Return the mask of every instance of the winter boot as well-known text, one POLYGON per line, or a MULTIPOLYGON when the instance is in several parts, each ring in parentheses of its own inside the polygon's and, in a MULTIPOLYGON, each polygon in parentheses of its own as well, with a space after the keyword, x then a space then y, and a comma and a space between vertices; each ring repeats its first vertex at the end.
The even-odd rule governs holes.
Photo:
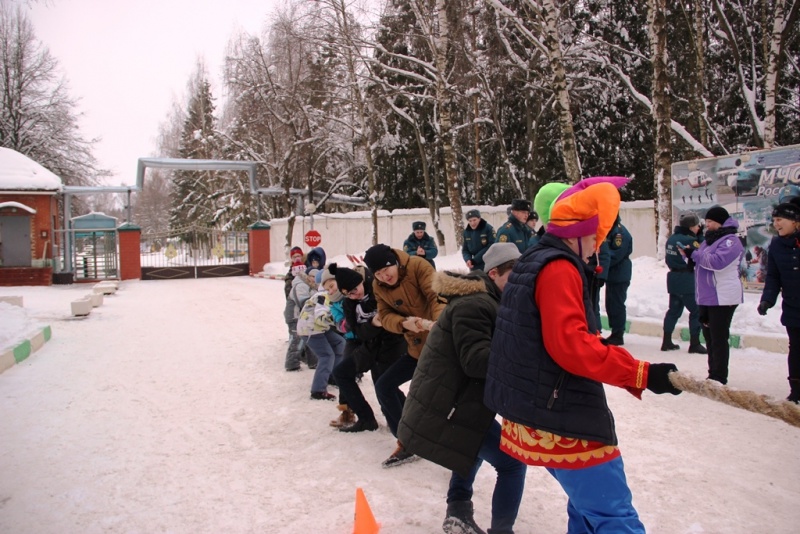
POLYGON ((800 404, 800 378, 793 378, 789 377, 790 389, 791 390, 790 394, 787 398, 787 400, 796 404, 800 404))
POLYGON ((382 462, 382 467, 387 468, 394 467, 417 460, 419 457, 406 450, 400 441, 398 439, 396 449, 387 459, 382 462))
POLYGON ((699 354, 707 354, 707 348, 700 343, 699 335, 691 335, 690 340, 690 345, 688 349, 688 353, 699 354))
POLYGON ((347 426, 343 426, 339 428, 339 432, 352 433, 367 431, 374 431, 378 429, 379 425, 377 421, 373 418, 372 419, 366 418, 359 418, 356 422, 347 426))
POLYGON ((623 334, 619 333, 613 333, 606 338, 601 338, 601 344, 606 345, 623 346, 624 344, 623 334))
POLYGON ((662 344, 660 350, 663 351, 667 351, 678 350, 680 347, 672 342, 671 337, 672 333, 663 332, 663 337, 662 344))
POLYGON ((454 501, 449 503, 448 502, 446 516, 442 526, 444 534, 487 534, 475 523, 473 515, 474 511, 472 501, 454 501))
POLYGON ((336 419, 330 421, 330 427, 341 428, 350 425, 356 422, 355 413, 345 404, 340 404, 336 407, 341 412, 340 416, 336 419))

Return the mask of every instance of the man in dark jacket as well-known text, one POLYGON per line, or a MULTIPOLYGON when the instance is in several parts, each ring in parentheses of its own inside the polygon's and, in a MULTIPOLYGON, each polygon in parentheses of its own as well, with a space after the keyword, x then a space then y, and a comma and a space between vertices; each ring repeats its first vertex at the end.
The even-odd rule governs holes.
POLYGON ((357 419, 353 424, 340 427, 339 431, 348 433, 377 430, 379 426, 371 406, 365 398, 357 382, 357 377, 362 374, 371 371, 373 383, 396 361, 407 351, 407 345, 402 334, 394 334, 383 329, 377 314, 377 303, 372 290, 373 277, 366 268, 356 270, 338 266, 336 263, 330 265, 329 270, 335 277, 339 290, 346 298, 343 303, 343 309, 348 329, 355 334, 355 338, 347 340, 343 359, 332 371, 341 394, 347 401, 349 409, 355 413, 357 419))
POLYGON ((431 332, 423 349, 411 383, 398 429, 398 437, 409 451, 443 466, 453 471, 447 496, 447 512, 443 527, 445 532, 473 533, 482 532, 473 520, 473 483, 481 463, 485 460, 495 468, 497 476, 492 502, 492 534, 512 533, 523 491, 526 466, 500 451, 500 425, 495 419, 495 414, 483 404, 484 386, 492 335, 501 294, 513 266, 520 254, 512 243, 495 243, 484 256, 486 272, 474 271, 466 275, 448 272, 438 272, 433 283, 434 291, 447 299, 448 303, 431 332))
POLYGON ((605 238, 618 213, 620 198, 617 188, 627 181, 611 177, 576 185, 565 191, 552 206, 547 231, 537 246, 524 253, 515 266, 504 289, 491 347, 484 398, 486 405, 504 418, 500 444, 501 450, 529 465, 543 466, 560 484, 568 496, 568 532, 616 533, 620 532, 644 534, 645 530, 633 505, 617 443, 614 421, 605 396, 603 383, 624 388, 640 399, 645 387, 656 393, 681 393, 670 382, 668 373, 677 370, 673 364, 658 364, 637 360, 622 347, 602 344, 596 333, 596 320, 591 308, 591 297, 583 266, 605 238))
POLYGON ((512 201, 510 208, 511 211, 507 222, 503 224, 496 234, 496 242, 513 242, 517 247, 521 254, 527 249, 532 233, 530 227, 526 225, 529 214, 532 210, 530 201, 522 199, 516 199, 512 201))
POLYGON ((435 268, 434 258, 438 255, 438 248, 433 238, 426 233, 426 223, 422 221, 417 221, 412 224, 412 232, 404 242, 403 250, 410 256, 418 256, 426 260, 435 268))
POLYGON ((686 253, 687 247, 695 250, 699 248, 701 239, 698 235, 700 231, 700 219, 694 212, 684 212, 679 217, 679 223, 674 229, 673 233, 667 240, 665 250, 665 261, 669 271, 667 275, 667 288, 669 296, 669 306, 663 321, 663 337, 661 351, 679 350, 679 346, 672 342, 671 337, 678 320, 682 314, 684 307, 689 311, 690 344, 688 353, 706 354, 706 349, 700 342, 701 325, 699 319, 699 312, 695 296, 694 264, 690 258, 691 254, 686 253))
POLYGON ((605 284, 605 306, 611 334, 602 341, 607 344, 623 346, 627 319, 626 307, 627 291, 632 278, 632 263, 630 257, 633 247, 631 235, 622 223, 618 217, 606 240, 608 246, 610 258, 607 278, 605 284))
POLYGON ((493 227, 481 217, 480 211, 476 209, 472 209, 467 212, 466 217, 468 223, 464 230, 463 235, 462 256, 467 266, 471 270, 483 270, 484 266, 483 257, 486 252, 495 240, 495 233, 493 227))

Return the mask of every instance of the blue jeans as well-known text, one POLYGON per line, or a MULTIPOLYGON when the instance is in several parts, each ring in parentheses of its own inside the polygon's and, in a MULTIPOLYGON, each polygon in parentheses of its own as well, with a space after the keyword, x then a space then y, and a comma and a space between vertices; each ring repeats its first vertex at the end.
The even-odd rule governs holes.
POLYGON ((632 496, 627 484, 621 456, 613 460, 591 467, 580 469, 567 469, 547 468, 548 472, 558 481, 568 496, 568 534, 581 534, 624 533, 645 534, 645 529, 632 505, 632 496))
POLYGON ((417 360, 406 353, 402 356, 384 372, 374 385, 377 398, 390 430, 393 436, 397 437, 397 429, 405 401, 405 395, 398 387, 410 381, 417 366, 417 360))
POLYGON ((497 475, 492 498, 492 510, 491 529, 500 532, 511 532, 517 517, 523 493, 527 466, 521 462, 500 450, 501 424, 494 419, 484 438, 475 463, 468 478, 463 478, 455 472, 451 475, 450 483, 447 495, 447 502, 472 500, 473 491, 473 482, 484 460, 495 468, 497 475))
POLYGON ((341 361, 345 345, 345 338, 331 329, 324 333, 308 336, 307 345, 317 357, 318 361, 311 386, 311 392, 322 392, 327 391, 328 380, 335 365, 341 361))

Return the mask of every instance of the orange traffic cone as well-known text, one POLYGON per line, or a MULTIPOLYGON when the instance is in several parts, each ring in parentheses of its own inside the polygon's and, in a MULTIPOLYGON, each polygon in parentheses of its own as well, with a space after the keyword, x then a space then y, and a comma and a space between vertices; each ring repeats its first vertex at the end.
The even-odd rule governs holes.
POLYGON ((356 489, 355 518, 355 522, 353 534, 379 534, 380 526, 376 521, 372 513, 369 505, 361 487, 356 489))

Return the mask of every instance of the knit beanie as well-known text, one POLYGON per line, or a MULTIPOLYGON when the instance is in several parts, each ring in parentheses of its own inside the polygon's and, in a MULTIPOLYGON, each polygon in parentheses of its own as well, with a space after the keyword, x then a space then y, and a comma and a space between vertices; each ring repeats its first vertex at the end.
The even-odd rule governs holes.
POLYGON ((506 242, 496 242, 489 247, 484 255, 484 272, 488 272, 492 269, 512 260, 517 260, 521 255, 518 248, 514 243, 506 242))
POLYGON ((333 263, 329 266, 328 270, 334 275, 339 291, 346 291, 348 292, 354 290, 360 284, 363 282, 362 276, 356 271, 352 269, 344 267, 338 267, 337 263, 333 263))
POLYGON ((573 238, 587 236, 595 234, 598 248, 605 239, 617 219, 621 200, 618 188, 627 183, 628 179, 623 177, 595 177, 582 180, 562 193, 552 206, 550 212, 550 218, 547 228, 547 232, 557 237, 564 238, 573 238))
POLYGON ((680 214, 679 219, 679 226, 686 229, 689 229, 700 224, 699 217, 693 212, 685 212, 680 214))
POLYGON ((300 256, 304 256, 303 250, 300 247, 296 246, 292 247, 289 254, 290 258, 298 253, 300 256))
POLYGON ((777 205, 772 212, 772 218, 778 217, 796 222, 800 222, 800 197, 795 197, 788 201, 777 205))
POLYGON ((552 182, 541 187, 534 198, 534 209, 540 217, 540 221, 544 226, 548 223, 550 216, 550 210, 553 203, 561 194, 569 188, 567 184, 552 182))
POLYGON ((325 268, 321 270, 320 280, 319 283, 322 284, 329 280, 335 279, 335 277, 328 268, 325 268))
POLYGON ((705 219, 714 221, 722 225, 730 218, 730 216, 727 210, 721 206, 717 205, 708 209, 705 215, 705 219))
POLYGON ((364 262, 370 271, 374 273, 386 267, 397 264, 398 260, 397 256, 393 250, 388 246, 384 244, 377 244, 367 250, 364 257, 364 262))

